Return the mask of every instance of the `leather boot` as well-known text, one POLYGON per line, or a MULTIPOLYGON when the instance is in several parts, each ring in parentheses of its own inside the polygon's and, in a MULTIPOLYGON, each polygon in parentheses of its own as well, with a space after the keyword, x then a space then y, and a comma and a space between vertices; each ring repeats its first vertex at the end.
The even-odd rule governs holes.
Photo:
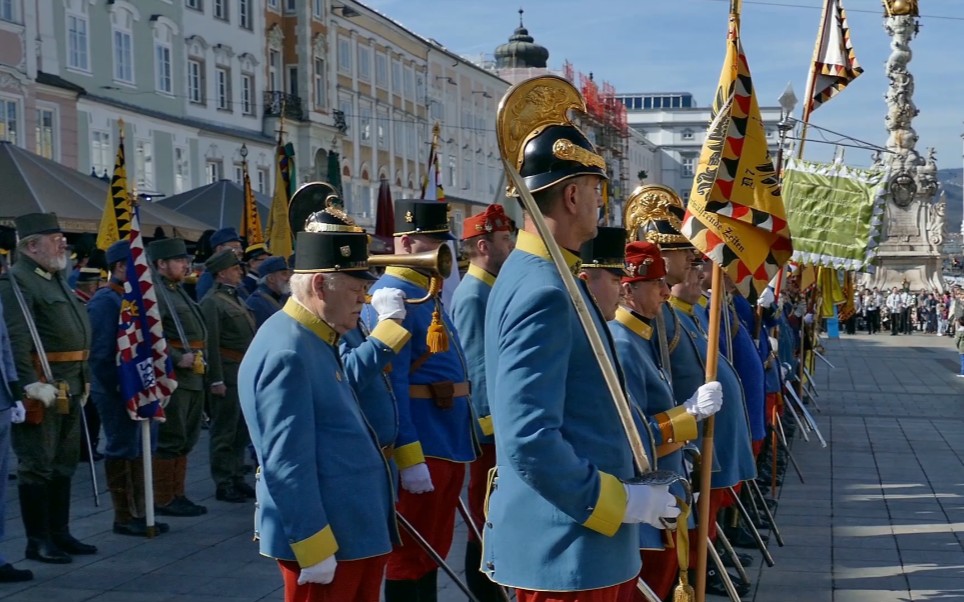
POLYGON ((187 464, 187 455, 180 456, 175 459, 174 488, 175 499, 184 507, 197 514, 192 515, 202 515, 207 513, 207 507, 195 503, 188 498, 185 493, 185 487, 187 464))
POLYGON ((181 517, 191 517, 203 515, 207 510, 191 503, 182 495, 178 495, 178 491, 183 492, 183 478, 184 474, 181 470, 180 461, 184 457, 178 457, 160 460, 155 458, 154 463, 155 476, 154 477, 156 497, 155 502, 155 510, 158 515, 181 517), (157 491, 158 484, 163 484, 165 488, 161 493, 157 491))
POLYGON ((415 580, 386 580, 384 586, 384 596, 385 602, 420 602, 419 589, 419 582, 415 580))
POLYGON ((108 489, 110 493, 114 511, 113 533, 132 535, 135 533, 129 532, 130 524, 133 518, 131 510, 132 501, 130 466, 129 461, 124 459, 107 458, 104 465, 108 489))
POLYGON ((61 549, 71 555, 90 555, 98 553, 96 546, 83 543, 72 536, 69 531, 70 496, 71 492, 71 477, 58 476, 51 479, 49 488, 50 494, 50 528, 52 541, 61 549))
MULTIPOLYGON (((130 513, 132 517, 129 527, 130 532, 121 534, 148 536, 148 531, 146 523, 144 481, 144 466, 141 457, 127 461, 129 469, 131 500, 130 513)), ((169 529, 168 524, 154 521, 154 534, 168 533, 169 529)), ((116 524, 113 532, 118 533, 116 524)))
POLYGON ((20 484, 18 489, 22 518, 27 538, 27 544, 24 556, 28 559, 53 564, 64 564, 72 562, 72 558, 51 541, 49 525, 49 503, 48 483, 42 484, 20 484))
POLYGON ((175 496, 174 479, 176 459, 154 457, 152 463, 153 480, 154 490, 154 503, 160 514, 160 509, 172 503, 175 496))
POLYGON ((481 543, 477 541, 471 540, 466 542, 464 569, 466 585, 479 602, 500 602, 502 599, 498 590, 498 585, 493 582, 480 570, 482 551, 481 543))
POLYGON ((418 587, 418 602, 437 602, 437 576, 438 570, 436 569, 426 574, 417 581, 418 587))

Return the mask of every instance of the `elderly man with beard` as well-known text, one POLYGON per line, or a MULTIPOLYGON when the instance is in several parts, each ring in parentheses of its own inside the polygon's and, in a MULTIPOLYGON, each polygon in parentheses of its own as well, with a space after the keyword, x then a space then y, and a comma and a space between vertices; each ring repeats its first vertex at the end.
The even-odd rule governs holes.
POLYGON ((0 282, 0 292, 19 381, 13 388, 15 399, 22 399, 27 410, 27 420, 13 428, 13 446, 19 460, 18 470, 20 503, 27 540, 25 555, 28 559, 60 564, 72 562, 71 554, 96 554, 96 547, 82 543, 71 535, 68 528, 70 504, 71 480, 79 458, 80 414, 89 392, 89 369, 87 361, 91 342, 91 328, 85 308, 70 289, 62 273, 67 264, 66 241, 55 215, 37 213, 19 216, 15 221, 19 237, 17 247, 18 259, 0 282), (39 367, 39 353, 45 354, 52 380, 39 367), (31 322, 36 331, 36 340, 31 333, 31 322))
POLYGON ((272 256, 262 261, 258 271, 260 277, 257 289, 245 300, 245 304, 252 313, 259 328, 269 317, 282 308, 290 293, 290 284, 291 272, 285 257, 272 256))

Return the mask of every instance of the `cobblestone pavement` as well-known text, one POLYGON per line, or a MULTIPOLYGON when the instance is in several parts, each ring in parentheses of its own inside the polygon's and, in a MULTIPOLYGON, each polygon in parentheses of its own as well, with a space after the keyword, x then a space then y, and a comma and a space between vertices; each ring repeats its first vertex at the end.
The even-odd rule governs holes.
MULTIPOLYGON (((880 602, 920 600, 964 600, 964 378, 955 377, 960 363, 950 338, 929 336, 857 335, 823 343, 834 370, 821 363, 816 376, 820 412, 814 412, 829 447, 797 439, 792 449, 807 482, 801 485, 791 470, 781 492, 777 520, 787 544, 783 549, 770 543, 776 566, 752 568, 756 588, 744 599, 760 602, 880 602)), ((151 541, 111 534, 112 511, 106 490, 101 495, 101 507, 94 506, 87 466, 79 466, 73 489, 72 530, 77 537, 99 547, 97 556, 77 557, 70 565, 48 565, 22 560, 25 542, 14 481, 9 482, 6 532, 0 551, 19 567, 32 569, 37 577, 30 583, 0 585, 0 599, 21 602, 158 602, 178 600, 197 602, 283 601, 278 572, 273 562, 260 557, 252 539, 252 506, 214 501, 214 488, 207 471, 207 432, 189 462, 188 496, 209 508, 207 516, 168 520, 172 531, 151 541)), ((452 566, 461 573, 465 529, 460 523, 450 557, 452 566)), ((441 575, 439 601, 454 602, 466 599, 441 575)), ((98 463, 98 480, 104 490, 103 465, 98 463)))

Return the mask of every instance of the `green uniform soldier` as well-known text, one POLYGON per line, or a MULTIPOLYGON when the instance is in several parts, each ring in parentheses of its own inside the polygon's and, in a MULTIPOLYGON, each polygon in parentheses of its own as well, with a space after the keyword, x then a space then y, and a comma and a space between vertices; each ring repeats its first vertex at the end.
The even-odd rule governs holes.
POLYGON ((216 500, 239 503, 255 497, 254 489, 245 483, 242 470, 244 454, 249 438, 241 412, 237 386, 239 365, 257 330, 254 318, 239 296, 237 289, 243 279, 243 271, 235 253, 229 249, 219 252, 205 262, 206 271, 213 275, 214 285, 199 303, 208 333, 207 337, 210 429, 210 465, 212 478, 216 485, 216 500))
POLYGON ((157 513, 166 516, 197 516, 207 513, 206 508, 191 501, 185 496, 185 480, 188 455, 199 439, 204 401, 206 344, 207 334, 200 308, 190 297, 182 285, 190 264, 184 241, 179 239, 162 239, 151 242, 148 247, 148 254, 158 276, 157 287, 164 334, 167 339, 178 385, 165 409, 166 421, 160 425, 157 449, 153 464, 155 503, 157 513))
POLYGON ((0 279, 0 291, 19 381, 12 389, 16 399, 22 399, 27 410, 27 421, 13 426, 13 446, 19 461, 18 473, 20 505, 27 539, 26 558, 51 563, 70 563, 72 554, 95 554, 96 547, 82 543, 71 536, 68 528, 72 478, 79 458, 81 412, 89 391, 89 369, 87 363, 91 338, 91 328, 85 308, 69 287, 62 273, 67 264, 66 241, 54 214, 33 213, 16 218, 18 258, 8 273, 0 279))

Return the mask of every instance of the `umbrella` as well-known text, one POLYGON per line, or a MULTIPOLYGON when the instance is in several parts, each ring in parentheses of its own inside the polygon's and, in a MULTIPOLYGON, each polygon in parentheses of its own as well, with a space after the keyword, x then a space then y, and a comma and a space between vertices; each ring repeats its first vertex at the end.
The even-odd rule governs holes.
MULTIPOLYGON (((160 199, 154 202, 154 206, 159 205, 184 215, 188 215, 205 222, 217 229, 228 227, 238 228, 241 222, 244 206, 244 191, 241 185, 226 179, 221 180, 169 197, 160 199)), ((259 205, 259 213, 263 227, 265 224, 264 217, 270 208, 271 198, 254 191, 255 202, 259 205)))
POLYGON ((380 186, 377 199, 375 223, 374 237, 381 245, 377 252, 394 253, 394 210, 390 187, 388 180, 383 178, 380 182, 380 186))
MULTIPOLYGON (((57 214, 61 228, 68 233, 97 233, 108 194, 109 183, 37 155, 6 141, 0 141, 0 182, 4 183, 0 197, 0 222, 12 225, 14 217, 35 212, 52 212, 57 214)), ((196 240, 209 225, 201 221, 145 202, 141 207, 141 223, 144 228, 161 227, 167 235, 196 240)))

